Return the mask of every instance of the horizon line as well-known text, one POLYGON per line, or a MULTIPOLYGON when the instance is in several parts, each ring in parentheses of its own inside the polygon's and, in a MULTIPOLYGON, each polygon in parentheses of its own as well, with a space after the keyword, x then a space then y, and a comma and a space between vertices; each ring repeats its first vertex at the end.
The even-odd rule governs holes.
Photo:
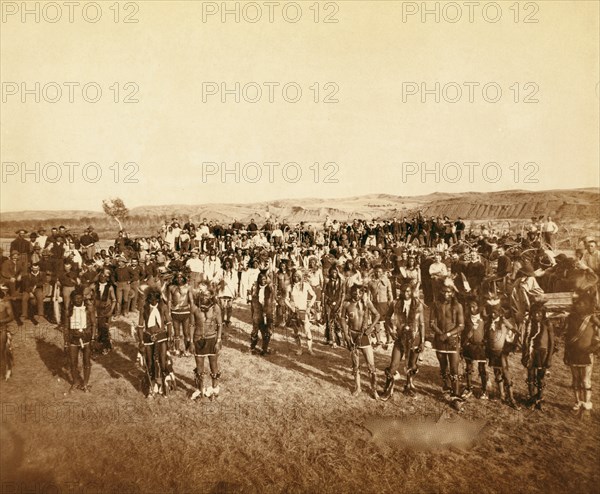
MULTIPOLYGON (((270 203, 287 201, 328 200, 345 200, 355 198, 363 198, 371 196, 388 196, 401 199, 405 198, 410 199, 425 197, 437 194, 445 194, 454 196, 458 196, 462 194, 496 194, 509 192, 518 193, 542 193, 576 191, 591 191, 595 189, 600 195, 600 186, 589 186, 576 188, 560 189, 531 190, 527 189, 507 189, 489 192, 470 191, 456 192, 452 192, 434 191, 427 194, 409 195, 403 195, 381 192, 377 192, 355 195, 350 195, 342 197, 308 197, 296 198, 272 199, 260 201, 234 202, 214 202, 167 204, 144 204, 127 208, 130 210, 140 208, 165 207, 187 207, 216 205, 231 206, 267 205, 270 203)), ((14 214, 19 213, 52 212, 55 213, 72 211, 94 213, 104 213, 101 208, 97 210, 81 209, 43 209, 21 210, 0 210, 0 215, 6 213, 14 214)))

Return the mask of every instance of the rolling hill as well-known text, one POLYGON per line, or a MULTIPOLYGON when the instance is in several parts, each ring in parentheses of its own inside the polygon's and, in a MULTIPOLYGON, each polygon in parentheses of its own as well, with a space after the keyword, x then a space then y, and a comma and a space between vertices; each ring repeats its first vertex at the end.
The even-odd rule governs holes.
MULTIPOLYGON (((597 219, 600 215, 600 190, 592 188, 584 189, 540 191, 513 190, 488 193, 469 192, 465 193, 434 193, 423 196, 408 197, 385 194, 375 194, 336 199, 313 198, 276 200, 244 204, 225 203, 192 205, 154 205, 134 207, 130 211, 130 217, 167 218, 175 217, 197 221, 205 218, 226 223, 236 219, 245 222, 254 216, 259 222, 268 210, 272 217, 284 218, 289 222, 310 222, 321 221, 328 215, 337 220, 362 219, 381 219, 408 216, 421 209, 426 216, 447 214, 452 218, 460 217, 475 220, 514 219, 524 219, 545 214, 550 214, 563 222, 573 220, 597 219)), ((63 219, 98 221, 107 218, 102 212, 75 210, 57 211, 26 211, 1 213, 0 223, 4 224, 19 221, 26 223, 63 219)))

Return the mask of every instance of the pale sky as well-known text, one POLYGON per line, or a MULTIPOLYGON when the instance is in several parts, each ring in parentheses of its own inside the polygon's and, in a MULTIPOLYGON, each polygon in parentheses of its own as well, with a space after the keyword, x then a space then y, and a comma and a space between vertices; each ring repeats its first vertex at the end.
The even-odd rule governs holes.
MULTIPOLYGON (((270 24, 266 2, 228 2, 229 9, 240 8, 239 24, 231 13, 222 23, 221 12, 203 18, 203 9, 221 9, 221 2, 145 1, 122 3, 117 24, 112 1, 100 3, 103 15, 97 23, 86 22, 78 8, 70 24, 66 5, 56 23, 47 22, 58 14, 52 10, 41 11, 39 24, 32 13, 22 21, 19 2, 3 2, 1 32, 1 151, 2 173, 0 206, 3 211, 46 209, 101 209, 101 199, 118 196, 130 207, 151 204, 195 204, 213 202, 246 202, 299 197, 342 197, 375 193, 418 195, 434 192, 489 191, 512 189, 537 190, 599 186, 599 1, 558 1, 522 2, 517 23, 514 2, 499 2, 502 16, 496 23, 486 22, 480 6, 474 10, 472 24, 464 2, 456 2, 463 16, 456 23, 448 22, 458 14, 443 2, 427 2, 430 9, 440 8, 440 21, 408 12, 423 2, 377 1, 321 2, 316 23, 314 1, 298 2, 303 16, 295 23, 284 20, 281 1, 270 24), (231 94, 224 104, 220 95, 202 94, 208 82, 234 90, 236 82, 247 89, 237 104, 231 94), (202 175, 223 162, 233 171, 238 161, 240 176, 202 175), (422 103, 420 87, 432 90, 440 83, 439 104, 432 93, 422 103), (81 88, 90 82, 86 96, 94 99, 96 86, 102 90, 98 103, 85 102, 81 88), (22 83, 35 92, 35 82, 40 82, 39 104, 34 94, 22 95, 22 83), (297 103, 285 102, 282 87, 288 83, 287 97, 294 98, 298 86, 302 92, 297 103), (434 172, 438 161, 440 176, 420 174, 422 163, 434 172), (268 162, 280 163, 270 184, 268 162), (121 102, 136 88, 137 104, 121 102), (67 162, 78 163, 70 184, 67 162), (263 17, 256 23, 249 22, 259 6, 263 17), (67 83, 76 83, 71 104, 67 83), (338 102, 322 102, 333 91, 338 102), (274 102, 269 102, 268 83, 272 83, 274 102), (293 162, 286 170, 289 181, 282 174, 283 164, 293 162), (324 183, 329 172, 338 183, 324 183), (139 23, 123 23, 126 14, 139 23), (327 14, 338 23, 323 23, 327 14), (263 175, 251 184, 259 167, 263 175), (473 89, 473 102, 469 101, 469 83, 473 89), (23 176, 23 165, 34 172, 23 176), (291 182, 300 169, 300 181, 291 182), (98 170, 103 176, 92 184, 98 170), (119 87, 119 103, 113 102, 119 87)), ((294 5, 285 7, 289 20, 297 14, 294 5)), ((498 13, 489 8, 485 14, 492 20, 498 13)))

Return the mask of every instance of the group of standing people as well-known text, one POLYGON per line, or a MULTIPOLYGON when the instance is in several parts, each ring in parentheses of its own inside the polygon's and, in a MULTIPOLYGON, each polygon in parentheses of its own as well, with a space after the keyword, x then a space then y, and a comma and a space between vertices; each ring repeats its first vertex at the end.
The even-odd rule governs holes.
MULTIPOLYGON (((220 396, 218 354, 231 326, 234 304, 249 304, 251 316, 250 352, 267 357, 273 353, 272 342, 276 331, 291 327, 297 355, 315 356, 314 331, 323 328, 325 345, 349 349, 354 395, 361 393, 360 356, 365 360, 372 398, 390 400, 405 359, 403 392, 412 397, 419 391, 415 383, 423 353, 430 346, 435 352, 440 366, 441 390, 450 405, 459 410, 472 395, 489 398, 488 369, 492 368, 497 397, 519 408, 509 354, 519 351, 526 376, 528 405, 542 409, 546 372, 558 347, 555 320, 550 317, 538 280, 545 270, 555 271, 567 261, 554 253, 552 236, 491 231, 486 228, 468 232, 463 221, 417 215, 412 220, 339 223, 328 218, 319 229, 268 220, 261 229, 253 220, 246 226, 236 222, 226 228, 204 221, 197 227, 187 221, 181 229, 176 218, 162 226, 156 237, 146 237, 132 241, 123 230, 109 249, 97 249, 98 238, 92 227, 74 241, 62 226, 43 239, 43 228, 30 240, 21 229, 11 245, 10 257, 2 259, 2 326, 28 318, 36 325, 40 316, 56 323, 64 336, 64 346, 70 358, 72 385, 88 392, 92 353, 107 354, 112 348, 110 330, 113 320, 134 313, 138 323, 133 330, 148 379, 148 395, 165 394, 175 381, 173 357, 194 357, 196 390, 191 398, 220 396), (376 360, 391 351, 380 390, 376 360), (83 378, 78 373, 79 353, 83 360, 83 378), (474 385, 474 374, 479 375, 479 392, 474 385), (522 254, 533 250, 533 257, 522 254)), ((564 359, 572 371, 577 413, 591 409, 591 371, 594 353, 600 344, 600 327, 596 309, 597 286, 592 290, 578 290, 565 322, 564 359)), ((599 258, 595 238, 586 237, 575 268, 590 272, 598 282, 599 258)))

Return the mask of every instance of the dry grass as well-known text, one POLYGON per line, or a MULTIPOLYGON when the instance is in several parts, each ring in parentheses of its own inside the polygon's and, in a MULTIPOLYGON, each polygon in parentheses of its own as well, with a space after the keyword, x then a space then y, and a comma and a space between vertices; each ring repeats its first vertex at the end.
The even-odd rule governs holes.
MULTIPOLYGON (((548 383, 545 412, 515 411, 496 401, 482 402, 471 398, 462 415, 465 420, 485 420, 487 425, 471 449, 414 450, 388 441, 374 441, 364 425, 373 418, 390 417, 408 421, 418 417, 436 418, 448 407, 441 402, 437 363, 433 352, 427 351, 416 383, 421 393, 412 400, 397 392, 389 403, 375 402, 364 393, 356 399, 350 396, 351 377, 348 351, 316 344, 316 356, 293 356, 293 346, 278 332, 273 345, 278 353, 267 359, 248 354, 249 316, 246 307, 236 307, 233 327, 221 355, 222 395, 218 402, 191 402, 193 359, 176 359, 175 367, 182 388, 167 399, 146 400, 139 389, 142 373, 135 363, 136 348, 129 338, 128 322, 118 320, 115 334, 116 350, 92 363, 92 394, 67 393, 66 362, 58 333, 48 325, 41 324, 38 330, 26 325, 15 338, 16 367, 14 378, 2 384, 1 457, 2 492, 20 492, 35 483, 39 492, 52 492, 51 485, 63 492, 138 492, 151 493, 284 492, 347 493, 438 492, 599 492, 600 433, 598 412, 583 422, 571 416, 568 410, 571 404, 569 372, 561 362, 562 353, 557 357, 548 383)), ((514 358, 513 373, 518 394, 525 393, 524 372, 514 358)), ((382 351, 375 356, 381 377, 389 358, 382 351)), ((596 368, 594 378, 597 404, 600 379, 596 368)))

